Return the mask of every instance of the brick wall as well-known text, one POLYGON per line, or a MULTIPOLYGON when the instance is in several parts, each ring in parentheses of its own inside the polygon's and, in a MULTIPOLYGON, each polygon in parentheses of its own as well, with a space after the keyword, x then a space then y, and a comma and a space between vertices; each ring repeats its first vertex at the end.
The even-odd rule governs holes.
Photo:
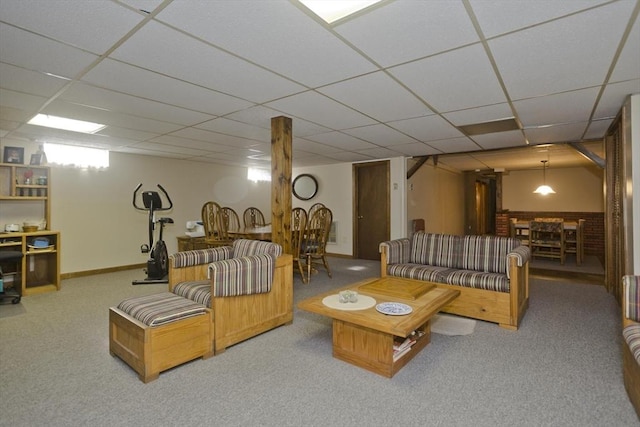
POLYGON ((496 235, 503 236, 509 236, 509 224, 510 218, 516 218, 521 221, 530 221, 537 217, 547 217, 562 218, 566 221, 576 221, 579 219, 585 219, 584 242, 584 246, 585 254, 604 257, 605 251, 604 212, 527 212, 510 211, 496 214, 496 235))

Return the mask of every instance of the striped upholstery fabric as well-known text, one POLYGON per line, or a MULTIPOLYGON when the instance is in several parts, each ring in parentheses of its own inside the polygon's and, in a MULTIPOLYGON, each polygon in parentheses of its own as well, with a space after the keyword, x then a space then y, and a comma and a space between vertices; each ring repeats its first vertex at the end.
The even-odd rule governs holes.
POLYGON ((638 322, 640 321, 640 276, 627 275, 622 278, 623 286, 623 291, 625 294, 625 299, 627 302, 626 307, 622 307, 625 311, 624 315, 628 319, 638 322))
POLYGON ((623 338, 628 346, 631 352, 638 363, 640 363, 640 325, 630 325, 623 329, 623 338))
POLYGON ((411 239, 411 252, 409 258, 410 263, 422 264, 434 266, 454 268, 459 268, 458 261, 458 257, 460 253, 460 248, 461 236, 451 235, 435 234, 420 232, 416 232, 411 239))
POLYGON ((392 264, 387 266, 387 274, 393 276, 439 283, 445 283, 447 275, 454 270, 444 267, 430 266, 421 264, 403 263, 398 264, 392 264))
POLYGON ((493 291, 502 292, 509 292, 510 287, 508 277, 503 273, 495 273, 467 270, 451 270, 443 283, 460 286, 493 291))
POLYGON ((462 248, 460 262, 456 267, 466 270, 506 274, 507 268, 507 253, 516 247, 521 245, 520 241, 516 239, 504 237, 486 236, 474 236, 470 235, 463 237, 462 248))
MULTIPOLYGON (((516 266, 522 267, 525 263, 530 261, 531 257, 531 251, 529 247, 521 244, 510 251, 507 255, 507 259, 516 258, 516 266)), ((507 261, 507 277, 510 278, 509 263, 507 261)))
POLYGON ((169 292, 164 292, 151 295, 126 299, 117 306, 118 309, 148 326, 158 326, 182 319, 204 314, 207 311, 205 306, 169 292))
POLYGON ((212 282, 214 297, 221 297, 265 293, 270 291, 271 289, 275 267, 276 256, 272 254, 262 254, 229 259, 214 262, 209 265, 209 276, 212 282))
POLYGON ((173 293, 208 307, 211 307, 211 282, 208 280, 203 280, 201 281, 189 281, 181 282, 174 287, 173 293))
POLYGON ((211 263, 212 262, 230 258, 232 253, 232 249, 229 245, 220 247, 196 250, 179 252, 170 255, 168 259, 173 259, 174 263, 174 267, 178 268, 211 263))
POLYGON ((233 257, 237 258, 254 255, 267 254, 271 254, 278 258, 282 253, 282 249, 281 245, 274 243, 255 240, 241 239, 233 241, 233 257))
POLYGON ((387 260, 386 260, 388 264, 409 263, 410 247, 410 239, 407 238, 397 239, 397 240, 382 242, 379 246, 379 251, 382 252, 382 247, 387 247, 387 253, 386 251, 387 260))

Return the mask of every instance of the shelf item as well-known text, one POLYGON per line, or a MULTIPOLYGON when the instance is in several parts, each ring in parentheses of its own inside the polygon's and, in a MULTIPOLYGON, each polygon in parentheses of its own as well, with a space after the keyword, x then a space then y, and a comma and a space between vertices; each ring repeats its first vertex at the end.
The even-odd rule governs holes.
POLYGON ((21 203, 38 202, 43 204, 43 217, 47 228, 50 223, 50 187, 51 183, 50 168, 46 166, 37 166, 18 164, 0 163, 0 200, 3 203, 21 203))
POLYGON ((12 272, 18 276, 20 283, 19 292, 21 296, 26 296, 60 289, 60 233, 56 231, 48 231, 44 230, 30 233, 0 233, 0 251, 10 250, 23 252, 24 256, 20 264, 19 271, 14 271, 15 267, 3 264, 3 269, 13 268, 12 272), (46 247, 33 247, 32 243, 37 239, 46 239, 50 244, 46 247))

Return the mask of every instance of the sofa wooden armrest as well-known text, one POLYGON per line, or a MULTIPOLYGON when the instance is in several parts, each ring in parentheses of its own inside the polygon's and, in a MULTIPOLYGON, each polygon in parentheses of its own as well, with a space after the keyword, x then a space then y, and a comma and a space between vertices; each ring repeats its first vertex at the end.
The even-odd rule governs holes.
MULTIPOLYGON (((289 254, 281 254, 276 260, 273 280, 271 291, 264 293, 247 295, 220 297, 214 297, 212 288, 211 304, 213 328, 213 344, 214 354, 219 354, 230 346, 279 326, 289 324, 293 321, 293 257, 289 254)), ((179 282, 208 280, 208 263, 181 267, 175 267, 173 260, 170 256, 169 261, 169 290, 172 291, 179 282)))

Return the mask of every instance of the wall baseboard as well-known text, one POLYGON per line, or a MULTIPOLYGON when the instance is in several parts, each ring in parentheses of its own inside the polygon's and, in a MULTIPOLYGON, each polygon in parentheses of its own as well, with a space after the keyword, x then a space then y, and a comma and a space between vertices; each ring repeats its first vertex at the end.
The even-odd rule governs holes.
POLYGON ((61 280, 67 279, 87 276, 99 274, 109 273, 128 270, 137 269, 143 269, 146 267, 146 263, 142 264, 137 264, 106 268, 102 269, 89 270, 76 272, 66 273, 61 273, 61 280))

